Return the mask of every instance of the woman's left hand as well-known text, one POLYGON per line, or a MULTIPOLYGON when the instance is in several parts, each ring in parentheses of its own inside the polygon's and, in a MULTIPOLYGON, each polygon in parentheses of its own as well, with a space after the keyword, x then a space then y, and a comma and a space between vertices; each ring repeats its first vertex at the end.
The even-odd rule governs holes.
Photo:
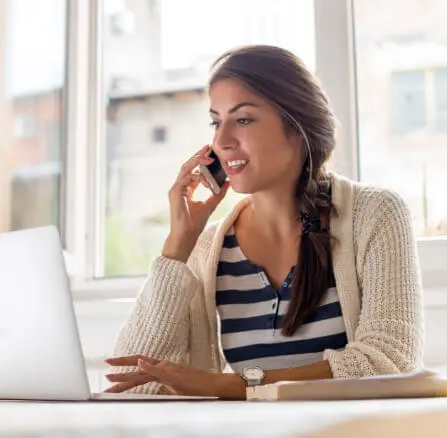
POLYGON ((111 393, 119 393, 149 382, 157 382, 165 386, 171 394, 180 395, 211 396, 227 399, 246 399, 245 384, 239 375, 223 373, 219 374, 204 371, 165 360, 158 360, 145 356, 137 355, 131 356, 108 359, 104 361, 111 366, 134 366, 138 367, 137 371, 106 375, 107 380, 116 384, 104 391, 111 393))

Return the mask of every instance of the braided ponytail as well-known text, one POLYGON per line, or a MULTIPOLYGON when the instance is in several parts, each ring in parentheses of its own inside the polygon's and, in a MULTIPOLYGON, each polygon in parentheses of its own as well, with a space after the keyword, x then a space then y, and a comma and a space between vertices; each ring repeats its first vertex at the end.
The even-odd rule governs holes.
POLYGON ((301 208, 300 217, 303 229, 298 258, 291 285, 291 297, 287 313, 284 317, 282 325, 282 332, 284 336, 292 336, 311 314, 321 300, 332 280, 332 265, 330 233, 327 227, 322 226, 321 217, 329 217, 331 205, 330 192, 330 185, 325 175, 321 174, 318 178, 310 180, 306 188, 301 177, 297 190, 301 208))

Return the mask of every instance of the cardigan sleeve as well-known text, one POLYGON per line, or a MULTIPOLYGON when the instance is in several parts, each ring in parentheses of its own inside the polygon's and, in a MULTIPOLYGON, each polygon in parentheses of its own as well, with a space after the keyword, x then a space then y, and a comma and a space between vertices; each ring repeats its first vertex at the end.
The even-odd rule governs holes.
MULTIPOLYGON (((162 359, 185 364, 189 363, 189 309, 192 298, 201 286, 201 282, 186 263, 160 256, 153 261, 148 276, 138 296, 132 311, 125 324, 119 333, 114 352, 115 357, 141 354, 154 358, 162 359)), ((152 382, 134 388, 128 392, 147 393, 164 393, 163 387, 157 383, 152 382)), ((125 372, 134 371, 136 367, 113 367, 113 372, 125 372)))
POLYGON ((357 274, 361 297, 361 311, 354 338, 342 351, 326 350, 323 357, 329 361, 334 378, 349 378, 414 371, 422 367, 423 341, 423 311, 421 293, 421 282, 410 210, 405 201, 393 191, 364 188, 359 194, 354 213, 354 248, 356 255, 357 274))

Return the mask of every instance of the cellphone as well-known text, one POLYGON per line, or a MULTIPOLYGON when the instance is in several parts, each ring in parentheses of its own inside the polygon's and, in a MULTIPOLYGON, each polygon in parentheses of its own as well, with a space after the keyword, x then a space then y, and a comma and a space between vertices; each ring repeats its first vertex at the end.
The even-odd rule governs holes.
POLYGON ((215 195, 219 194, 227 178, 226 174, 219 159, 213 150, 211 149, 208 155, 210 158, 214 158, 214 162, 209 165, 199 165, 200 173, 204 175, 212 190, 215 195))

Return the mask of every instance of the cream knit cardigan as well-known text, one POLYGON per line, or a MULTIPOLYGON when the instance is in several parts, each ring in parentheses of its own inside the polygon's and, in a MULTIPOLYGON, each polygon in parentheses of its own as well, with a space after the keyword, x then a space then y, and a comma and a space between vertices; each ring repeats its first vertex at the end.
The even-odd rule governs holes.
MULTIPOLYGON (((344 378, 413 371, 422 367, 423 339, 423 316, 420 275, 410 212, 402 198, 392 191, 365 186, 332 173, 332 199, 335 210, 331 217, 331 232, 334 238, 333 249, 333 267, 349 343, 342 351, 324 350, 324 359, 328 359, 334 378, 344 378)), ((155 259, 130 316, 120 332, 114 354, 118 356, 140 354, 172 361, 215 372, 231 371, 224 360, 220 340, 220 330, 215 301, 216 272, 224 235, 250 200, 249 195, 235 206, 225 219, 207 226, 200 236, 187 264, 161 256, 155 259)), ((156 383, 149 383, 132 390, 136 392, 163 392, 163 387, 156 383)))

